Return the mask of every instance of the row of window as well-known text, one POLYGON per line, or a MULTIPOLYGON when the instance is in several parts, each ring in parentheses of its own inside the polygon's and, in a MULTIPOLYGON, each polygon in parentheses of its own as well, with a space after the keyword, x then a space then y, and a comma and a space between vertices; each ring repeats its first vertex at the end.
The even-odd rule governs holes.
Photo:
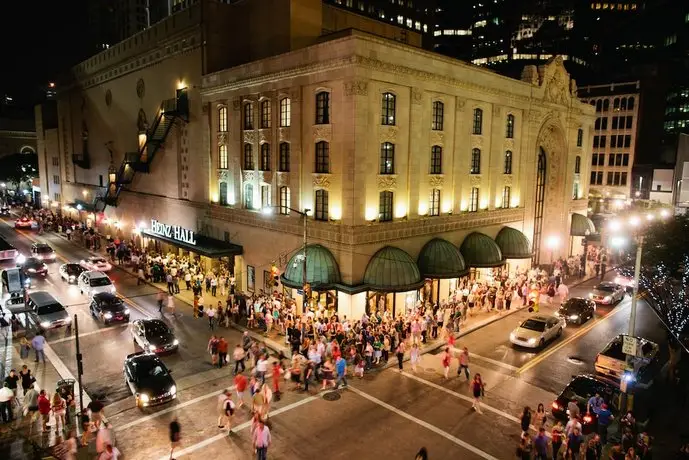
MULTIPOLYGON (((612 118, 612 130, 623 129, 631 129, 633 125, 633 116, 616 116, 612 118)), ((594 129, 598 131, 602 130, 604 131, 608 129, 608 117, 600 117, 595 120, 594 129)))
MULTIPOLYGON (((628 172, 607 172, 606 185, 611 186, 626 186, 627 184, 628 172)), ((590 185, 603 185, 603 178, 604 172, 600 171, 592 171, 591 174, 590 185)))
POLYGON ((59 157, 52 157, 52 165, 56 167, 60 166, 59 165, 59 157))
MULTIPOLYGON (((632 135, 610 135, 611 141, 610 146, 613 148, 629 148, 631 145, 632 135)), ((593 139, 593 148, 605 148, 607 143, 607 136, 603 135, 595 135, 593 139)))
MULTIPOLYGON (((269 129, 272 125, 272 109, 270 100, 263 100, 259 102, 260 112, 259 129, 269 129)), ((279 99, 279 127, 290 127, 291 123, 291 100, 287 97, 279 99)), ((254 129, 254 105, 250 102, 246 102, 243 107, 243 129, 248 130, 254 129)), ((228 108, 223 105, 218 107, 218 132, 228 132, 229 128, 228 113, 228 108)))
MULTIPOLYGON (((618 111, 633 110, 635 103, 635 99, 632 95, 628 97, 618 97, 613 99, 613 110, 618 111)), ((589 101, 589 105, 595 106, 597 112, 606 112, 610 110, 610 100, 606 98, 604 99, 593 99, 589 101)))
MULTIPOLYGON (((277 172, 289 172, 290 168, 290 144, 286 142, 279 143, 278 167, 277 172)), ((260 144, 259 171, 272 171, 271 144, 267 143, 260 144)), ((242 166, 244 170, 252 170, 255 168, 253 151, 253 145, 246 143, 244 147, 242 166)), ((227 146, 222 144, 219 148, 218 165, 219 169, 228 169, 228 163, 227 146)))
MULTIPOLYGON (((618 153, 616 154, 608 154, 608 166, 629 166, 629 153, 618 153)), ((606 154, 602 153, 592 153, 592 166, 604 166, 606 154)))

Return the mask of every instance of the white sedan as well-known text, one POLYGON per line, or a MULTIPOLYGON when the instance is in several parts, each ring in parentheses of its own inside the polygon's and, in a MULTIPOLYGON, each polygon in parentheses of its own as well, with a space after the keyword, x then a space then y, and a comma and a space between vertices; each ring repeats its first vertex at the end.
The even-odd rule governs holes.
POLYGON ((515 345, 528 348, 542 348, 549 341, 561 336, 563 330, 566 326, 565 319, 554 316, 534 315, 522 322, 510 335, 510 342, 515 345))
POLYGON ((112 266, 105 258, 93 256, 86 259, 80 261, 80 265, 87 270, 92 271, 97 271, 106 272, 111 270, 112 266))

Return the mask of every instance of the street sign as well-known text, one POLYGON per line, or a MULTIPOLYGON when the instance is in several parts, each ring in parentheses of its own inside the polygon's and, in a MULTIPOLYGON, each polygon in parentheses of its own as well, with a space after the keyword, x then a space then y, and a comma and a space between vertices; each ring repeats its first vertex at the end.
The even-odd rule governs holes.
POLYGON ((637 347, 638 341, 636 337, 628 336, 624 335, 623 338, 623 343, 622 350, 624 354, 632 356, 636 356, 637 352, 637 347))

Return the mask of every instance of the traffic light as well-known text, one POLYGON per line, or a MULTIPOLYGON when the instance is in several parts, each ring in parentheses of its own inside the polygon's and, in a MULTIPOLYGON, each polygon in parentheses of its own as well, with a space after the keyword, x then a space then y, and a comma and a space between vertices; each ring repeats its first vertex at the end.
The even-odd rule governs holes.
POLYGON ((279 285, 280 279, 280 275, 278 267, 274 264, 271 267, 272 286, 276 287, 279 285))

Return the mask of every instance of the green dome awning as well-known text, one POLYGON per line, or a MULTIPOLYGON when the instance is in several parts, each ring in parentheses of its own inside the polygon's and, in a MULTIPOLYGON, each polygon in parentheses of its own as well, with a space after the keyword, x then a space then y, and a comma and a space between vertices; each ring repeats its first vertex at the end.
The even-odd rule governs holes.
POLYGON ((385 292, 402 292, 418 289, 423 283, 419 270, 415 262, 409 254, 398 248, 390 246, 386 246, 375 253, 369 262, 366 268, 363 281, 370 289, 385 292))
POLYGON ((496 236, 495 241, 502 253, 502 257, 505 259, 528 259, 532 258, 533 254, 529 240, 521 231, 510 227, 503 227, 496 236))
POLYGON ((422 249, 418 258, 418 267, 422 276, 426 278, 440 279, 455 278, 465 275, 468 271, 463 257, 457 247, 446 240, 439 238, 434 238, 427 242, 422 249))
MULTIPOLYGON (((329 289, 335 284, 340 283, 341 277, 337 262, 331 252, 325 247, 319 244, 312 244, 306 246, 306 262, 307 280, 314 291, 329 289)), ((281 279, 282 284, 289 287, 299 289, 303 288, 303 249, 299 249, 291 258, 287 264, 281 279)))
POLYGON ((595 225, 593 223, 589 218, 581 214, 573 213, 572 217, 570 233, 571 236, 585 236, 594 234, 596 231, 595 225))
POLYGON ((502 253, 495 241, 485 234, 478 232, 473 232, 466 236, 460 247, 460 251, 469 267, 476 268, 486 268, 500 266, 504 264, 502 253))

